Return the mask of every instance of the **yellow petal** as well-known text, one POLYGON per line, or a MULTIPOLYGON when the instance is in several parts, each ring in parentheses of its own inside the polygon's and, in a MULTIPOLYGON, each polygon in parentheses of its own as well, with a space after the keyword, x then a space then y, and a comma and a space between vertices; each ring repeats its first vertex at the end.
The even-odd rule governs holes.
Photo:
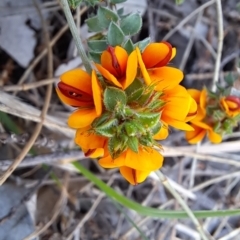
POLYGON ((89 74, 83 70, 79 68, 80 69, 69 70, 71 71, 66 72, 60 76, 60 78, 62 82, 78 89, 91 95, 92 95, 91 80, 91 78, 89 74))
POLYGON ((97 116, 100 116, 102 112, 102 103, 101 92, 101 88, 96 75, 96 73, 93 69, 92 74, 92 82, 93 98, 95 107, 97 116))
POLYGON ((63 103, 70 105, 74 107, 93 107, 93 102, 82 102, 78 100, 71 98, 68 97, 61 93, 61 91, 57 88, 56 87, 56 91, 58 95, 58 96, 63 103))
POLYGON ((83 128, 89 126, 94 120, 94 119, 98 117, 98 116, 95 109, 78 109, 77 111, 73 112, 70 116, 68 120, 68 125, 72 128, 83 128))
POLYGON ((171 61, 176 55, 176 50, 177 52, 176 48, 172 48, 172 54, 170 60, 171 61))
POLYGON ((147 70, 144 63, 142 59, 141 53, 138 47, 137 46, 136 51, 138 59, 138 61, 141 71, 142 74, 145 82, 147 85, 151 84, 152 81, 151 80, 147 70))
POLYGON ((95 64, 98 70, 105 78, 111 82, 116 86, 122 88, 122 86, 120 82, 116 79, 114 75, 111 74, 108 70, 104 68, 99 64, 95 64))
POLYGON ((120 167, 120 172, 125 179, 133 185, 135 185, 144 181, 150 173, 150 171, 141 171, 124 166, 122 167, 120 167))
POLYGON ((215 144, 222 142, 222 136, 221 135, 217 133, 212 130, 211 130, 209 131, 208 132, 208 137, 212 143, 217 143, 215 144))
POLYGON ((129 56, 127 63, 126 78, 124 82, 123 83, 123 89, 126 89, 134 80, 136 76, 137 72, 137 65, 138 63, 137 58, 137 54, 135 49, 129 56))
POLYGON ((77 129, 76 135, 75 137, 75 141, 83 150, 87 151, 90 149, 102 149, 105 147, 106 143, 106 138, 103 137, 95 134, 90 131, 89 132, 90 128, 88 125, 88 127, 82 128, 77 129))
POLYGON ((152 43, 148 45, 145 49, 142 54, 142 58, 145 65, 147 69, 155 67, 158 64, 164 61, 165 63, 165 59, 168 58, 166 63, 162 65, 166 65, 170 59, 172 55, 172 51, 171 50, 172 48, 170 44, 166 44, 165 42, 161 42, 159 43, 152 43))
POLYGON ((168 130, 168 129, 167 125, 163 125, 160 130, 157 134, 155 134, 153 138, 156 140, 163 140, 167 138, 169 133, 168 130))
POLYGON ((148 72, 150 77, 153 82, 157 82, 158 83, 156 86, 155 90, 160 91, 168 89, 171 89, 177 86, 182 80, 183 79, 183 75, 182 71, 176 68, 168 67, 160 67, 162 68, 158 68, 150 69, 148 72))

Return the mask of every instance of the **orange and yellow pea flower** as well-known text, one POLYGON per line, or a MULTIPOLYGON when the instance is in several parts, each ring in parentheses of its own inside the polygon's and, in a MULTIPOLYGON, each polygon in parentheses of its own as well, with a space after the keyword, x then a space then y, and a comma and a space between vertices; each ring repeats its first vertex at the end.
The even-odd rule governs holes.
POLYGON ((194 89, 189 89, 188 91, 190 95, 194 98, 197 104, 198 108, 196 117, 190 121, 191 126, 193 127, 194 131, 192 131, 186 132, 186 137, 187 141, 191 144, 195 144, 199 142, 207 135, 210 141, 214 143, 219 143, 223 140, 222 139, 221 135, 215 132, 214 133, 213 126, 210 125, 212 124, 207 123, 205 117, 206 119, 206 110, 207 96, 207 92, 205 88, 201 91, 194 89))
POLYGON ((71 114, 68 120, 68 125, 73 128, 83 128, 89 126, 94 120, 96 118, 101 115, 102 111, 101 87, 98 81, 97 76, 95 71, 92 71, 91 76, 82 69, 75 69, 67 72, 63 74, 60 78, 60 82, 56 90, 59 97, 63 103, 79 108, 71 114))
POLYGON ((155 90, 158 91, 163 92, 163 96, 160 97, 166 102, 162 110, 161 120, 167 124, 181 130, 191 131, 193 129, 187 122, 194 118, 197 113, 197 106, 194 99, 191 97, 185 88, 179 85, 183 78, 183 74, 181 70, 172 67, 166 66, 169 62, 176 54, 176 49, 172 47, 169 43, 165 42, 158 43, 152 43, 148 45, 142 54, 138 48, 136 49, 138 60, 142 75, 147 85, 155 84, 155 90))
POLYGON ((234 117, 240 114, 240 98, 236 96, 226 96, 228 97, 223 97, 220 99, 220 103, 222 107, 226 113, 229 117, 234 117))
POLYGON ((137 63, 138 65, 136 50, 134 50, 129 56, 125 49, 119 46, 113 47, 109 46, 107 50, 103 51, 102 55, 101 56, 101 64, 95 64, 99 72, 104 76, 106 80, 110 82, 116 86, 122 89, 126 89, 134 80, 136 76, 137 72, 137 63))
POLYGON ((152 148, 148 147, 139 147, 139 149, 138 153, 133 152, 132 150, 128 149, 115 159, 114 159, 109 155, 105 156, 98 161, 101 166, 105 168, 120 168, 120 172, 126 180, 128 180, 130 183, 135 185, 145 180, 146 178, 150 173, 150 172, 158 169, 162 166, 163 160, 163 156, 156 150, 152 148))

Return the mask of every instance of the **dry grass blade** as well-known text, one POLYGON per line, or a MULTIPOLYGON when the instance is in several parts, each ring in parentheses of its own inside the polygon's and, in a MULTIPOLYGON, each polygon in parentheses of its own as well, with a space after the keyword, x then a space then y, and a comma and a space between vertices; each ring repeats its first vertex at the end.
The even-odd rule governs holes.
MULTIPOLYGON (((10 166, 3 174, 0 178, 0 184, 1 186, 17 167, 21 162, 27 154, 33 145, 41 131, 43 126, 43 122, 48 110, 50 103, 52 92, 52 84, 48 84, 45 100, 42 111, 40 117, 41 117, 41 121, 37 125, 34 130, 32 135, 27 143, 24 147, 21 152, 15 160, 10 166)), ((45 34, 45 39, 48 51, 48 77, 51 78, 53 74, 53 62, 52 49, 50 45, 50 41, 48 33, 47 28, 44 21, 41 12, 36 2, 35 4, 41 18, 41 19, 45 34)))

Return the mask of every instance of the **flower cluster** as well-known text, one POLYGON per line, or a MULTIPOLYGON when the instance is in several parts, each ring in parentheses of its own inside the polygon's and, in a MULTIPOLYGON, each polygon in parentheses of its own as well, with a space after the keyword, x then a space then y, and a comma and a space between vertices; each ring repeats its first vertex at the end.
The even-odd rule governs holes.
POLYGON ((120 46, 108 46, 101 54, 99 63, 93 63, 95 68, 90 75, 82 69, 75 69, 63 74, 57 89, 58 96, 64 102, 78 109, 69 116, 68 123, 71 128, 77 129, 75 141, 82 149, 87 157, 99 158, 99 164, 105 168, 119 168, 122 176, 132 184, 136 184, 144 181, 151 171, 159 169, 163 162, 163 157, 159 152, 161 146, 158 141, 167 138, 169 126, 186 131, 193 131, 196 125, 188 124, 197 114, 198 105, 195 101, 196 96, 179 84, 183 78, 183 73, 178 69, 169 66, 169 63, 176 53, 176 49, 166 42, 150 43, 143 50, 138 46, 129 51, 120 46))
POLYGON ((194 98, 198 105, 198 109, 196 117, 189 122, 194 129, 194 131, 186 132, 186 138, 189 143, 194 144, 199 142, 207 135, 209 139, 212 143, 221 143, 223 135, 231 133, 233 129, 238 123, 240 119, 240 97, 231 94, 232 85, 227 88, 218 87, 218 91, 214 93, 204 89, 201 91, 194 89, 189 89, 188 91, 190 95, 194 98))

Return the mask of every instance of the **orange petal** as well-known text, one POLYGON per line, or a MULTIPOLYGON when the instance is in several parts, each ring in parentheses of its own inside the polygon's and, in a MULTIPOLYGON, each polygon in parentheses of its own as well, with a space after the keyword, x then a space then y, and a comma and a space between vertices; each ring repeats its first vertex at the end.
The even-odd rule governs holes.
POLYGON ((172 55, 172 51, 171 50, 172 48, 170 44, 163 42, 159 42, 161 43, 152 43, 148 45, 145 49, 142 54, 142 58, 145 65, 147 69, 155 67, 158 67, 166 65, 169 61, 172 55), (158 65, 160 66, 155 66, 158 65))
POLYGON ((127 63, 126 76, 126 78, 124 82, 123 83, 123 89, 126 89, 134 80, 136 76, 137 72, 137 66, 138 62, 137 59, 137 55, 136 51, 133 51, 129 56, 127 63))
POLYGON ((74 107, 93 107, 94 103, 93 105, 93 102, 82 102, 78 100, 71 98, 68 97, 61 93, 59 89, 57 88, 56 87, 56 91, 58 95, 58 96, 63 103, 70 105, 74 107))
POLYGON ((152 82, 147 70, 144 63, 142 59, 141 53, 138 47, 137 46, 136 51, 138 59, 138 61, 141 71, 142 74, 145 82, 148 85, 152 83, 150 82, 152 82))
POLYGON ((198 107, 196 102, 191 96, 190 98, 190 107, 189 112, 185 120, 185 122, 187 122, 193 119, 195 119, 196 115, 197 117, 197 113, 198 107))
POLYGON ((159 68, 155 68, 148 71, 150 77, 153 82, 155 82, 155 80, 158 84, 156 86, 155 90, 160 91, 167 89, 171 89, 175 87, 182 81, 183 77, 183 72, 180 70, 176 68, 168 67, 163 67, 159 68))
POLYGON ((222 142, 222 136, 219 134, 211 130, 209 131, 208 132, 208 137, 212 143, 217 143, 215 144, 222 142))
POLYGON ((210 130, 212 129, 209 125, 203 122, 199 121, 195 121, 195 119, 194 119, 190 122, 193 124, 196 126, 197 126, 203 129, 210 130))
POLYGON ((98 70, 106 79, 110 81, 116 86, 122 88, 122 86, 120 82, 116 79, 114 75, 111 74, 108 70, 104 68, 99 64, 95 64, 98 70))
POLYGON ((106 50, 104 51, 103 52, 101 56, 101 64, 103 68, 104 68, 113 75, 115 76, 119 75, 118 74, 116 70, 113 66, 112 58, 111 54, 107 51, 106 50))
POLYGON ((170 118, 167 116, 163 116, 161 117, 163 121, 167 123, 169 125, 177 129, 187 131, 192 131, 194 130, 193 127, 186 123, 185 122, 170 118))
POLYGON ((106 140, 107 139, 103 137, 95 134, 89 131, 90 129, 89 125, 88 127, 82 128, 77 129, 75 140, 76 144, 78 144, 83 150, 96 149, 103 149, 105 146, 106 140))
POLYGON ((194 129, 194 131, 192 131, 186 132, 186 140, 191 144, 195 144, 201 141, 204 137, 206 133, 206 130, 201 128, 197 126, 192 125, 192 126, 194 129))
POLYGON ((66 72, 60 76, 61 81, 64 83, 81 90, 91 95, 92 95, 91 80, 91 78, 89 74, 83 70, 81 69, 75 69, 67 72, 66 72))
POLYGON ((72 128, 83 128, 89 126, 94 120, 98 116, 95 109, 78 109, 77 111, 73 112, 70 116, 68 120, 68 125, 72 128))
POLYGON ((92 74, 92 82, 93 98, 95 107, 97 116, 100 116, 102 112, 102 105, 101 92, 101 88, 97 78, 96 72, 93 69, 92 74))
POLYGON ((125 179, 133 185, 135 185, 144 181, 150 173, 152 171, 141 171, 124 166, 122 167, 120 167, 120 172, 125 179))
POLYGON ((119 166, 126 166, 135 169, 143 171, 151 171, 159 169, 162 165, 163 161, 163 156, 157 151, 155 149, 149 148, 143 149, 145 148, 139 148, 139 152, 137 153, 134 152, 129 149, 126 152, 126 156, 124 159, 120 158, 115 159, 113 162, 119 166))
POLYGON ((102 157, 104 154, 104 149, 102 148, 98 148, 96 149, 82 149, 85 154, 86 157, 95 158, 102 157))
POLYGON ((168 127, 167 125, 163 125, 160 130, 157 134, 155 134, 153 138, 156 140, 162 140, 167 138, 169 133, 168 131, 168 127))
POLYGON ((200 104, 199 102, 201 109, 205 109, 206 108, 207 96, 207 91, 208 90, 204 89, 201 91, 200 98, 200 104))
MULTIPOLYGON (((119 46, 116 46, 115 48, 115 52, 117 60, 120 66, 122 73, 124 73, 126 72, 127 63, 128 59, 128 55, 127 51, 123 48, 119 46)), ((122 74, 124 75, 126 74, 122 74)))
POLYGON ((178 85, 172 89, 168 90, 167 89, 164 93, 163 99, 167 102, 166 103, 163 108, 162 116, 166 116, 177 120, 185 121, 185 119, 189 112, 191 101, 191 99, 185 88, 179 85, 178 85))
POLYGON ((191 96, 196 102, 198 104, 200 102, 200 98, 201 92, 199 90, 195 89, 189 89, 187 90, 188 92, 191 96))
POLYGON ((124 166, 124 164, 126 156, 126 152, 125 152, 121 154, 118 158, 114 159, 109 155, 100 159, 98 162, 102 167, 107 168, 114 168, 124 166))

